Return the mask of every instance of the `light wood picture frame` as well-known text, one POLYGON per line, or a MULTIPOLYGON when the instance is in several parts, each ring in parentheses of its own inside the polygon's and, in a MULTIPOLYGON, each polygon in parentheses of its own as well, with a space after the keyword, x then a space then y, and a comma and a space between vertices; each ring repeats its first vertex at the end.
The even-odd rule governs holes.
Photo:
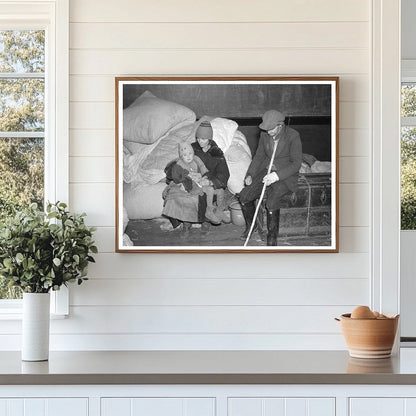
MULTIPOLYGON (((116 251, 124 253, 181 252, 195 253, 300 252, 339 252, 338 223, 339 177, 338 173, 339 77, 119 77, 115 78, 116 161, 116 251), (267 147, 269 133, 265 130, 277 114, 284 115, 284 132, 277 135, 274 163, 266 164, 278 179, 274 184, 266 184, 249 240, 241 237, 246 228, 247 206, 244 201, 248 194, 246 178, 255 161, 271 157, 261 146, 267 147), (206 130, 212 138, 209 147, 210 157, 215 158, 215 168, 200 150, 196 137, 206 130), (273 201, 277 181, 282 189, 287 184, 287 191, 277 204, 273 201), (228 179, 220 181, 217 167, 225 164, 229 174, 228 179), (299 169, 288 182, 286 164, 294 166, 295 160, 299 169), (195 154, 191 165, 179 160, 188 151, 195 154), (273 240, 274 224, 279 209, 277 240, 273 240), (300 137, 301 148, 293 150, 300 137)), ((256 179, 260 171, 257 163, 256 179)), ((260 202, 256 198, 254 207, 260 202)))

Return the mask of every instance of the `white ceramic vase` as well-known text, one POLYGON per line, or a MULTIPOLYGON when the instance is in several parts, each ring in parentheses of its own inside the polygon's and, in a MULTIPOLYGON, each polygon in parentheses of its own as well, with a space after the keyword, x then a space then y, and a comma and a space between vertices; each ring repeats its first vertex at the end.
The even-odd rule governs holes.
POLYGON ((22 333, 22 361, 44 361, 48 360, 49 354, 49 340, 50 318, 50 293, 23 293, 23 310, 22 333))

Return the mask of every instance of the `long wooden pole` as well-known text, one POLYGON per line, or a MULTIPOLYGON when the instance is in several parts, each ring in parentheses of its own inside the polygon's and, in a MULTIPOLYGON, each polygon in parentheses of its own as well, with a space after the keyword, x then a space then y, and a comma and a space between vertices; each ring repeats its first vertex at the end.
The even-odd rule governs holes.
MULTIPOLYGON (((244 247, 246 247, 250 238, 255 225, 256 220, 264 195, 266 188, 266 183, 264 183, 262 189, 260 197, 259 197, 255 212, 250 229, 244 244, 244 247)), ((278 142, 274 136, 274 146, 272 156, 268 167, 267 174, 270 174, 271 170, 273 164, 276 151, 278 142)))

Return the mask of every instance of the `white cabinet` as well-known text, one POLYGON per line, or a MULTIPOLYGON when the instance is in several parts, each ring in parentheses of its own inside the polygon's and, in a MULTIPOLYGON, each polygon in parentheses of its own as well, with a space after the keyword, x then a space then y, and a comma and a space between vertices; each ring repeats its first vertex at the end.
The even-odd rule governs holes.
POLYGON ((228 398, 228 416, 335 416, 335 398, 228 398))
POLYGON ((349 416, 405 416, 416 415, 416 398, 350 398, 350 409, 349 416))
POLYGON ((416 385, 281 385, 251 384, 231 385, 221 384, 145 385, 120 385, 0 385, 0 416, 416 416, 416 385))
POLYGON ((211 416, 215 415, 215 398, 163 398, 159 397, 157 398, 101 398, 101 416, 211 416))
POLYGON ((2 398, 0 401, 0 416, 82 416, 88 416, 88 398, 2 398))

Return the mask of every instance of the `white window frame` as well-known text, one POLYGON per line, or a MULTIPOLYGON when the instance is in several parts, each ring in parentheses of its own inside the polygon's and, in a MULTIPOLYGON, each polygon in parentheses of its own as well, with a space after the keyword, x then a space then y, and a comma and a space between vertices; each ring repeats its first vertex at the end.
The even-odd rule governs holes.
MULTIPOLYGON (((25 30, 32 29, 45 30, 47 35, 45 45, 45 186, 45 201, 57 201, 68 202, 69 198, 69 158, 69 25, 69 0, 0 0, 0 30, 25 30)), ((67 288, 62 287, 60 291, 51 291, 51 313, 58 316, 68 315, 69 311, 69 297, 67 288)), ((0 300, 0 319, 21 318, 21 300, 0 300)))
MULTIPOLYGON (((401 320, 402 336, 408 339, 401 344, 406 347, 415 347, 414 339, 416 326, 413 322, 413 318, 415 309, 413 297, 415 288, 412 270, 414 266, 414 249, 416 246, 416 230, 401 230, 401 253, 400 251, 402 268, 400 277, 402 286, 401 295, 401 320)), ((401 75, 401 79, 402 83, 416 83, 416 60, 402 60, 401 75)), ((416 117, 401 117, 401 127, 416 127, 416 117)))
POLYGON ((372 135, 371 152, 372 156, 371 211, 372 215, 370 305, 372 309, 389 313, 400 313, 400 148, 400 111, 401 59, 400 55, 401 11, 400 2, 388 0, 372 0, 372 88, 370 92, 372 121, 371 125, 372 135))

